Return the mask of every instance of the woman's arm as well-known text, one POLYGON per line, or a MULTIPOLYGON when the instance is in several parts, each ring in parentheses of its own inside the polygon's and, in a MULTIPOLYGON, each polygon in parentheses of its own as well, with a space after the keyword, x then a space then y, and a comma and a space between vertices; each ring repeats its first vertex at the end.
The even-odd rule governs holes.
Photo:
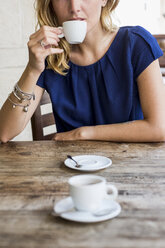
MULTIPOLYGON (((37 86, 36 87, 36 82, 39 76, 40 75, 36 73, 31 70, 29 70, 28 66, 27 66, 21 78, 18 83, 23 91, 28 92, 34 92, 35 96, 35 101, 31 100, 30 103, 31 103, 29 107, 28 108, 28 112, 24 112, 22 107, 19 107, 13 108, 13 104, 7 99, 3 105, 0 111, 0 140, 4 143, 18 135, 25 127, 30 119, 36 108, 41 98, 44 91, 45 90, 41 88, 37 86)), ((10 99, 17 104, 17 100, 13 94, 10 95, 10 99)))
POLYGON ((141 104, 144 117, 144 120, 139 120, 128 122, 116 124, 99 125, 95 126, 78 128, 74 130, 69 132, 56 134, 54 138, 56 140, 100 140, 122 142, 154 142, 165 141, 165 85, 163 85, 162 75, 161 74, 158 60, 156 60, 147 67, 139 76, 137 80, 141 104))
POLYGON ((18 83, 19 88, 26 93, 30 93, 34 92, 36 100, 28 100, 22 103, 18 102, 21 100, 12 92, 10 96, 6 101, 2 107, 0 111, 0 141, 5 142, 11 139, 17 135, 23 130, 30 119, 36 108, 43 94, 44 90, 36 85, 38 79, 40 75, 45 69, 45 61, 46 57, 52 54, 63 53, 63 49, 57 48, 59 41, 58 34, 61 34, 61 31, 57 28, 46 26, 42 26, 38 31, 31 35, 28 43, 29 57, 29 61, 27 66, 18 83), (24 112, 22 107, 17 105, 18 104, 24 106, 30 105, 28 108, 28 112, 24 112), (13 108, 13 103, 16 103, 17 107, 13 108))

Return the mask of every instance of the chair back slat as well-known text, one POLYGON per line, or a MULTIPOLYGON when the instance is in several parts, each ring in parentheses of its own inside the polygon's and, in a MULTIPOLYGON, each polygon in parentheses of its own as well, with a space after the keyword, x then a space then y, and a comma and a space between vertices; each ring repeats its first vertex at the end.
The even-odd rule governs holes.
POLYGON ((45 127, 55 124, 54 117, 52 113, 47 113, 49 114, 42 115, 42 121, 43 127, 45 127))
POLYGON ((51 134, 43 136, 43 139, 41 140, 52 140, 54 136, 54 134, 51 134))
POLYGON ((54 132, 50 134, 45 135, 44 132, 44 128, 47 127, 51 126, 55 124, 55 120, 54 117, 53 112, 44 114, 42 114, 41 107, 44 105, 51 103, 50 98, 47 92, 45 91, 41 100, 33 115, 31 119, 32 132, 33 140, 48 140, 53 138, 55 132, 54 132))

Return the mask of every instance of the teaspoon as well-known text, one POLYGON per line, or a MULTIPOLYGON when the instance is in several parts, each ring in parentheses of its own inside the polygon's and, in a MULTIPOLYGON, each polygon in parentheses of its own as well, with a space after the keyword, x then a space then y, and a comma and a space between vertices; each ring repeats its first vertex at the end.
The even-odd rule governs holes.
POLYGON ((78 162, 74 159, 73 158, 71 155, 67 155, 67 159, 68 158, 75 162, 76 166, 75 164, 75 167, 80 168, 81 166, 82 165, 78 164, 78 162))

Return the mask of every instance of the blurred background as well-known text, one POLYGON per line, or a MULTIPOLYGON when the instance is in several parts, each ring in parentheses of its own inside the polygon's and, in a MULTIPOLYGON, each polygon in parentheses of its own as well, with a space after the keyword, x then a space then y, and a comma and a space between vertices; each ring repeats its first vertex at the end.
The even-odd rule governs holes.
MULTIPOLYGON (((0 0, 0 59, 0 108, 10 92, 12 91, 14 85, 20 77, 26 65, 28 60, 28 56, 27 43, 31 34, 35 32, 35 28, 36 22, 34 11, 34 0, 0 0)), ((114 21, 118 26, 133 25, 140 25, 149 30, 153 34, 165 34, 165 0, 120 0, 119 6, 117 8, 113 16, 114 21)), ((31 123, 29 123, 25 130, 21 134, 17 136, 14 140, 32 140, 31 127, 31 123)))

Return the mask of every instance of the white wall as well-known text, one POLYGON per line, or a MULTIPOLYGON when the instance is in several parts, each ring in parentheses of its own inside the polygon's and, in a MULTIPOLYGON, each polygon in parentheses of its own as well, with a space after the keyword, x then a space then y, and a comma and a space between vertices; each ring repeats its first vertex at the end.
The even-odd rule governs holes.
POLYGON ((115 12, 115 17, 117 17, 118 22, 121 26, 128 25, 140 25, 147 29, 148 30, 153 34, 158 34, 165 33, 165 19, 162 14, 165 14, 165 0, 121 0, 115 12))
MULTIPOLYGON (((35 24, 34 11, 33 4, 34 0, 0 0, 0 59, 0 108, 8 95, 12 90, 14 85, 20 77, 27 63, 28 57, 27 44, 30 34, 35 31, 35 24)), ((121 0, 117 10, 117 14, 119 21, 120 19, 119 25, 134 25, 138 24, 144 26, 149 24, 151 24, 148 27, 152 33, 152 28, 155 27, 155 23, 157 23, 156 30, 159 30, 153 33, 165 33, 165 18, 161 17, 161 19, 158 23, 160 9, 161 9, 161 13, 165 13, 165 0, 160 0, 163 7, 160 8, 159 0, 121 0), (147 12, 151 19, 146 18, 146 13, 143 8, 144 4, 144 1, 148 2, 152 1, 154 8, 152 6, 152 18, 151 18, 149 8, 147 12), (154 11, 156 15, 156 19, 153 18, 154 11), (144 20, 142 20, 142 16, 145 16, 144 20), (153 21, 154 22, 148 21, 152 19, 153 21), (148 24, 144 21, 147 20, 148 24)), ((22 133, 14 139, 19 140, 32 140, 31 129, 30 123, 22 133)))
POLYGON ((160 0, 161 2, 161 14, 160 27, 164 34, 165 32, 165 0, 160 0))

